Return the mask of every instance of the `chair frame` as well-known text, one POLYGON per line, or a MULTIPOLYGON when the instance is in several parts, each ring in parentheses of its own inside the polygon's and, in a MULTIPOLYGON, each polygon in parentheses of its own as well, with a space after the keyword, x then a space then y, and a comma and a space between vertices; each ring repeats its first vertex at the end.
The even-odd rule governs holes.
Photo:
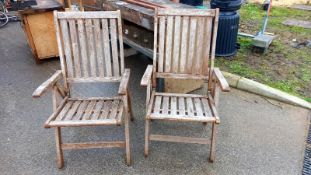
MULTIPOLYGON (((219 94, 221 89, 224 93, 230 91, 230 87, 219 69, 214 66, 215 52, 218 23, 219 9, 202 10, 196 9, 155 9, 154 26, 154 48, 153 65, 148 65, 141 81, 141 86, 147 86, 146 108, 145 143, 144 155, 147 157, 149 153, 149 149, 150 141, 158 141, 177 142, 203 144, 210 144, 210 155, 209 159, 212 163, 215 159, 215 155, 216 133, 217 127, 220 122, 219 116, 216 110, 219 102, 219 94), (204 59, 210 60, 209 67, 199 67, 206 73, 194 73, 185 71, 185 73, 177 72, 182 68, 174 68, 173 64, 180 63, 179 56, 171 58, 171 66, 168 65, 170 70, 175 69, 174 72, 165 72, 165 66, 167 66, 167 62, 163 61, 166 53, 167 56, 167 48, 164 49, 165 46, 159 46, 160 44, 165 45, 159 41, 161 37, 161 32, 169 29, 168 24, 161 29, 161 22, 159 22, 161 16, 167 17, 167 23, 169 23, 169 16, 178 17, 180 22, 180 17, 206 17, 213 18, 213 27, 207 31, 212 34, 211 39, 210 51, 211 53, 206 56, 202 55, 202 60, 204 59), (203 96, 209 99, 208 100, 213 118, 209 120, 195 120, 182 118, 184 119, 182 120, 178 118, 174 119, 166 119, 164 115, 163 118, 153 118, 150 115, 155 95, 159 94, 160 95, 172 96, 177 95, 174 93, 159 93, 155 91, 157 80, 157 78, 190 79, 204 80, 204 81, 208 82, 207 96, 203 96), (204 124, 211 123, 212 127, 211 139, 209 142, 207 138, 200 138, 186 137, 167 135, 159 135, 151 134, 151 121, 155 119, 162 119, 165 121, 178 121, 203 122, 204 124), (164 63, 163 64, 162 68, 159 68, 160 62, 164 63), (160 53, 162 49, 163 53, 160 53)), ((178 96, 197 97, 202 97, 195 94, 177 94, 178 96)), ((169 39, 165 39, 166 45, 170 42, 169 39)), ((169 50, 168 54, 176 54, 169 50)), ((169 26, 174 29, 174 23, 169 26)), ((199 60, 195 56, 191 59, 199 60)), ((175 30, 180 30, 175 25, 175 30)), ((168 35, 164 38, 172 38, 168 35)), ((178 47, 182 48, 184 47, 179 45, 178 47)), ((187 60, 192 58, 183 58, 187 60)), ((194 66, 201 66, 197 64, 194 66)), ((170 35, 176 35, 172 33, 170 35)), ((175 46, 174 44, 171 49, 175 46)))
MULTIPOLYGON (((123 44, 121 20, 121 15, 120 11, 102 12, 60 12, 54 11, 54 19, 61 65, 61 70, 57 70, 53 75, 36 89, 32 95, 35 98, 41 97, 48 89, 52 90, 53 113, 44 124, 45 128, 55 127, 55 137, 57 156, 57 162, 58 168, 62 168, 64 165, 63 150, 74 149, 103 148, 109 148, 114 147, 125 148, 126 156, 126 164, 131 165, 130 144, 129 121, 134 119, 131 113, 131 102, 128 87, 130 73, 130 69, 124 69, 124 61, 123 44), (76 78, 72 76, 73 74, 68 65, 73 64, 69 59, 71 53, 66 46, 65 42, 64 34, 60 29, 59 19, 66 20, 69 19, 112 19, 116 21, 117 27, 115 30, 118 34, 120 54, 120 60, 119 64, 121 64, 120 75, 116 75, 112 73, 115 76, 105 77, 84 77, 76 78), (64 106, 68 100, 79 100, 79 98, 86 100, 109 100, 118 99, 122 101, 124 109, 121 113, 124 115, 125 139, 124 141, 107 141, 97 142, 75 143, 63 143, 61 133, 61 127, 97 126, 114 125, 119 126, 123 123, 121 118, 119 122, 105 120, 97 121, 83 121, 81 120, 77 122, 57 122, 53 121, 64 107, 64 106), (74 82, 120 82, 118 93, 118 96, 114 97, 89 97, 81 98, 71 97, 69 85, 74 82)), ((96 59, 95 57, 89 58, 90 59, 96 59)), ((95 67, 90 66, 91 69, 95 67)), ((110 42, 112 41, 106 40, 110 42)))

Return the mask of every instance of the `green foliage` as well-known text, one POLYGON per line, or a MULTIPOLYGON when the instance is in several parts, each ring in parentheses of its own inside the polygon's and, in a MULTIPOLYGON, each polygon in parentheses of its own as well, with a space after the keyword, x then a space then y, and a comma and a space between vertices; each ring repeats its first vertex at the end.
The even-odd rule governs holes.
MULTIPOLYGON (((304 11, 282 7, 273 7, 269 19, 267 31, 275 34, 277 37, 273 42, 268 50, 268 52, 264 54, 252 53, 252 39, 245 37, 238 37, 238 42, 240 43, 241 47, 236 56, 231 60, 221 58, 217 58, 215 64, 223 70, 248 78, 255 80, 286 92, 303 98, 307 101, 311 102, 311 49, 306 47, 302 48, 293 48, 290 44, 294 38, 301 41, 311 40, 311 30, 300 27, 292 27, 283 25, 282 22, 287 19, 307 20, 311 21, 311 11, 304 11)), ((262 23, 265 13, 260 6, 252 4, 246 4, 240 9, 241 20, 240 24, 247 27, 241 27, 241 32, 251 33, 255 34, 261 29, 262 23)))

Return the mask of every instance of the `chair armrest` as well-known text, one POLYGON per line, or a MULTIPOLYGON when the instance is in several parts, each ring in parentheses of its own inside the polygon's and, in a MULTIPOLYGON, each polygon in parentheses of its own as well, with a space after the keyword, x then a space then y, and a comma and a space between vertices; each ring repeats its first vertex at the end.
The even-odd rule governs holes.
POLYGON ((130 75, 130 69, 125 69, 125 70, 122 76, 118 92, 119 95, 125 95, 127 93, 127 89, 130 75))
POLYGON ((144 74, 141 80, 141 86, 146 86, 150 83, 152 76, 153 67, 152 65, 148 65, 144 74))
POLYGON ((221 88, 221 90, 225 92, 229 92, 230 91, 230 87, 228 83, 219 69, 220 68, 214 68, 213 71, 213 75, 216 77, 217 81, 219 84, 221 88))
POLYGON ((61 70, 57 70, 50 78, 43 83, 33 92, 32 96, 35 98, 41 97, 41 96, 48 88, 53 86, 62 76, 62 72, 61 70))

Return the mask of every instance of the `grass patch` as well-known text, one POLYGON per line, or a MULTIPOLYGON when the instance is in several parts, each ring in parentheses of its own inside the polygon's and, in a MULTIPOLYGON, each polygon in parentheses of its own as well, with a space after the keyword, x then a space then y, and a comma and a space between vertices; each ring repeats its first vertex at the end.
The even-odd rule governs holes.
MULTIPOLYGON (((264 54, 252 53, 252 39, 244 37, 237 37, 241 47, 232 60, 221 58, 216 59, 216 66, 220 67, 223 70, 248 78, 255 80, 286 92, 303 98, 307 101, 311 102, 311 49, 306 47, 297 49, 292 47, 290 44, 294 38, 295 39, 300 42, 311 40, 311 29, 307 29, 299 27, 292 27, 283 25, 282 22, 288 18, 311 21, 311 12, 283 7, 273 7, 267 28, 267 32, 273 33, 278 36, 273 42, 268 50, 268 52, 264 54)), ((240 26, 240 32, 255 34, 260 30, 265 13, 259 5, 247 4, 242 6, 240 13, 241 17, 240 26)))

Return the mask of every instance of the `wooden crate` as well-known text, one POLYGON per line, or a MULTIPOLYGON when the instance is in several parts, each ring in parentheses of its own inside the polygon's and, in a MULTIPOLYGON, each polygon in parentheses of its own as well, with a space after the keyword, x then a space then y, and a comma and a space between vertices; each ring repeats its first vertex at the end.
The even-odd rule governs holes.
POLYGON ((62 4, 52 0, 48 2, 52 5, 50 6, 46 5, 44 6, 40 6, 48 1, 44 1, 40 0, 42 1, 37 1, 39 5, 32 8, 20 12, 20 16, 22 21, 22 27, 25 33, 27 40, 35 59, 36 63, 40 63, 41 60, 58 56, 58 48, 57 46, 55 30, 53 16, 53 10, 63 10, 62 4))

